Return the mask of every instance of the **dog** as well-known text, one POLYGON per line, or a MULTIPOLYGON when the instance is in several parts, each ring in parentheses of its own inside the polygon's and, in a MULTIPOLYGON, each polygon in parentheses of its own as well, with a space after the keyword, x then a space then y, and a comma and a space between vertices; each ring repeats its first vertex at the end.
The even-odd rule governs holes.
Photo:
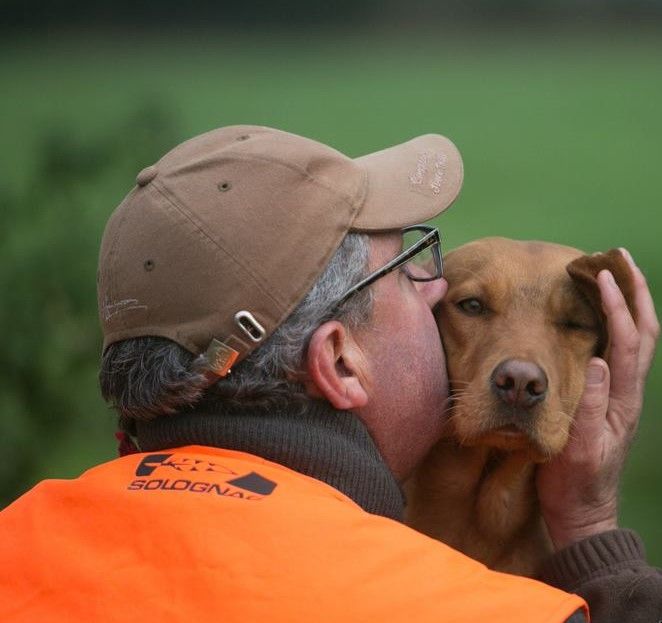
POLYGON ((543 242, 525 242, 499 238, 484 238, 451 251, 445 259, 445 274, 450 288, 436 315, 447 358, 451 398, 444 434, 404 487, 408 501, 405 521, 415 529, 436 538, 499 571, 534 576, 542 560, 553 550, 540 513, 535 486, 535 466, 561 453, 570 436, 573 416, 583 391, 588 360, 593 356, 608 357, 609 339, 596 278, 602 268, 611 270, 633 314, 633 286, 627 262, 618 250, 590 256, 574 248, 543 242))

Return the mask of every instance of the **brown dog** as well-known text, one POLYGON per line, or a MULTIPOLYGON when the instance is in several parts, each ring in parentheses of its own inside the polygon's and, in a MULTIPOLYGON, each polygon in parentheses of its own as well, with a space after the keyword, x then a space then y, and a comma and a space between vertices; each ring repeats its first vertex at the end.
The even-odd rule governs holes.
POLYGON ((552 549, 539 512, 535 487, 535 464, 549 459, 563 450, 570 434, 572 418, 584 387, 586 366, 593 355, 605 356, 610 345, 596 280, 599 270, 609 268, 629 302, 632 298, 632 284, 627 264, 619 251, 587 256, 577 249, 549 243, 516 241, 500 238, 478 239, 448 254, 444 271, 450 287, 440 309, 438 320, 447 357, 452 403, 445 436, 433 449, 406 486, 408 499, 407 524, 499 570, 533 576, 539 563, 552 549))

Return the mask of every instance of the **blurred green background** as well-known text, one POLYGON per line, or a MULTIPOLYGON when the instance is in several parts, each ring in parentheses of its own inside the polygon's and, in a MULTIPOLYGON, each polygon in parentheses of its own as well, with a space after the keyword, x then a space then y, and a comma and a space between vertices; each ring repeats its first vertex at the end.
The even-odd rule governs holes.
MULTIPOLYGON (((94 2, 71 2, 55 16, 44 5, 4 2, 6 21, 0 29, 0 134, 4 148, 0 152, 0 308, 3 344, 0 350, 0 505, 6 504, 42 478, 69 477, 115 455, 114 416, 98 397, 96 374, 100 343, 95 294, 96 255, 105 220, 133 184, 137 172, 179 141, 217 126, 237 123, 268 124, 321 140, 356 156, 431 131, 451 136, 464 155, 466 171, 464 190, 452 210, 438 220, 447 249, 487 234, 555 241, 593 251, 625 245, 646 272, 659 309, 662 305, 661 200, 662 86, 662 2, 415 2, 408 4, 370 1, 312 5, 294 1, 271 5, 203 3, 196 13, 168 0, 116 14, 94 2)), ((623 482, 622 523, 642 533, 652 562, 662 566, 661 450, 662 366, 658 358, 649 380, 644 414, 623 482)))

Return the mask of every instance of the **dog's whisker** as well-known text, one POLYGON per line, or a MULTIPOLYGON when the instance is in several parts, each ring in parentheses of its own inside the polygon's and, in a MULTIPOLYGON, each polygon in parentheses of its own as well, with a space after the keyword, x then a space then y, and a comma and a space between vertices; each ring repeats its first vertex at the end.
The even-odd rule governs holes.
POLYGON ((452 379, 451 384, 453 386, 459 385, 457 384, 465 385, 467 386, 472 384, 472 381, 468 381, 452 379))

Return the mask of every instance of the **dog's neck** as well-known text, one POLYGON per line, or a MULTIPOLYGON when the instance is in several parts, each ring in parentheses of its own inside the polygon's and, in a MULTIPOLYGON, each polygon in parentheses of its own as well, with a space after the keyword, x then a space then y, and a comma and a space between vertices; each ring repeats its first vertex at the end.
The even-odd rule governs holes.
MULTIPOLYGON (((425 479, 410 483, 407 489, 411 494, 407 515, 416 517, 415 527, 484 562, 489 566, 506 570, 512 565, 510 545, 526 534, 535 549, 548 548, 548 538, 540 517, 535 484, 535 465, 526 452, 509 452, 483 446, 465 447, 458 445, 456 441, 444 440, 439 443, 443 446, 430 453, 425 461, 434 461, 434 465, 424 465, 425 479), (437 513, 428 514, 426 510, 437 506, 430 503, 430 495, 443 502, 444 515, 440 518, 437 513)), ((521 567, 521 558, 518 553, 517 566, 521 567)))
POLYGON ((474 455, 474 460, 483 463, 483 469, 473 491, 474 504, 477 520, 483 519, 481 529, 486 537, 502 540, 508 540, 521 531, 530 520, 531 516, 538 508, 535 486, 535 466, 528 458, 526 452, 511 452, 485 447, 464 448, 456 446, 458 453, 474 455))

